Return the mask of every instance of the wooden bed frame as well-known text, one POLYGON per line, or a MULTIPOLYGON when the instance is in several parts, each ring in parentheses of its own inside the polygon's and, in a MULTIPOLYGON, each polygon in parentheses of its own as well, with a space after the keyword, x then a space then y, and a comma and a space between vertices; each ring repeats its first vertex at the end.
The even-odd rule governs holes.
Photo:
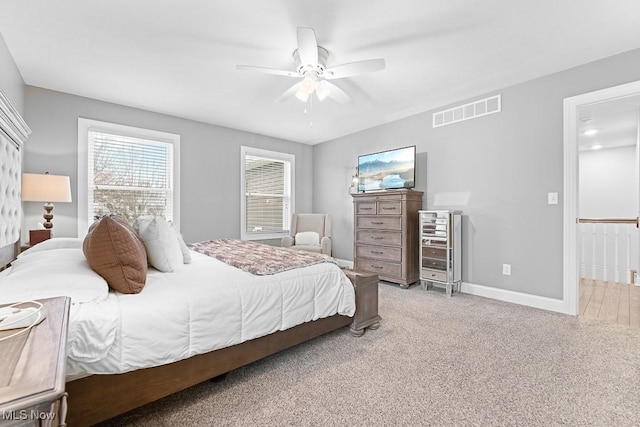
POLYGON ((233 346, 213 351, 166 365, 133 371, 123 374, 93 375, 66 383, 66 390, 69 394, 67 422, 69 426, 88 426, 108 419, 233 370, 308 340, 350 324, 354 319, 341 315, 334 316, 307 323, 233 346))
MULTIPOLYGON (((356 325, 353 318, 340 315, 335 315, 330 317, 308 322, 286 330, 273 333, 269 335, 165 365, 118 374, 93 375, 70 381, 66 385, 68 407, 67 424, 71 426, 89 426, 111 418, 223 374, 301 343, 348 325, 352 325, 352 334, 359 336, 374 322, 356 325)), ((19 250, 19 242, 0 248, 0 265, 4 266, 13 261, 19 250)), ((377 318, 377 303, 375 314, 377 318)), ((377 286, 375 294, 377 300, 377 286)))

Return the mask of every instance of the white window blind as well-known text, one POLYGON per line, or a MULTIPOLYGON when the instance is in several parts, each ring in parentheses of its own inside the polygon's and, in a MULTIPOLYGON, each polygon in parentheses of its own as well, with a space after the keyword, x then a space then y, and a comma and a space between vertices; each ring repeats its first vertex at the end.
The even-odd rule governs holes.
POLYGON ((88 218, 91 219, 108 214, 119 214, 131 223, 140 215, 156 215, 173 221, 174 183, 173 174, 174 150, 173 143, 133 137, 89 129, 88 134, 88 218))
POLYGON ((275 238, 288 233, 292 209, 292 181, 293 155, 271 152, 243 147, 242 182, 243 182, 242 225, 241 235, 243 239, 262 239, 275 238))

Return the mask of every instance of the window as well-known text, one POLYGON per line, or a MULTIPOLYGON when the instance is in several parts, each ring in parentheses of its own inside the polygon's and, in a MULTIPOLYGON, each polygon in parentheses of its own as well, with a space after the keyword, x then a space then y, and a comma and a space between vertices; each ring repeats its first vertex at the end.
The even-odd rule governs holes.
POLYGON ((111 213, 118 214, 131 222, 141 215, 158 215, 179 224, 179 136, 172 134, 84 119, 79 119, 78 206, 78 236, 85 236, 88 224, 95 218, 111 213))
POLYGON ((263 150, 247 147, 241 147, 241 239, 248 240, 273 239, 288 235, 291 216, 294 209, 294 155, 263 150))

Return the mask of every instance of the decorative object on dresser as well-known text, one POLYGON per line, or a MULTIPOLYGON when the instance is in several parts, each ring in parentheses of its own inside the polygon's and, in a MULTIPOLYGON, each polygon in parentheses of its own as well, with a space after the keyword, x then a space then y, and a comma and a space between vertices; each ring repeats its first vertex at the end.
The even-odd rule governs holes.
POLYGON ((354 270, 377 273, 381 280, 397 283, 405 289, 420 279, 418 239, 419 231, 419 211, 422 206, 422 191, 400 189, 381 192, 353 194, 354 210, 354 270))
POLYGON ((43 217, 45 221, 43 225, 46 229, 50 229, 54 226, 51 221, 53 217, 52 211, 54 207, 53 202, 72 202, 71 196, 70 181, 69 176, 51 175, 47 172, 44 174, 38 174, 24 173, 22 176, 22 201, 26 201, 45 202, 44 208, 45 210, 43 217))
MULTIPOLYGON (((42 322, 23 334, 19 334, 0 342, 0 417, 0 424, 9 423, 9 425, 47 425, 64 426, 66 415, 65 371, 67 336, 67 329, 70 299, 65 297, 41 300, 47 316, 42 322)), ((15 330, 0 332, 0 338, 14 334, 15 330)))
POLYGON ((51 238, 51 229, 42 229, 40 230, 30 230, 29 233, 29 246, 33 246, 51 238))
POLYGON ((329 215, 325 214, 298 214, 294 213, 292 216, 290 235, 282 237, 281 246, 318 253, 331 256, 331 219, 329 215))
POLYGON ((378 275, 374 273, 360 272, 349 269, 342 269, 354 286, 356 297, 356 310, 353 321, 350 327, 350 331, 352 335, 358 337, 363 335, 366 327, 372 330, 378 329, 381 318, 378 314, 378 275))
POLYGON ((462 279, 461 270, 461 242, 462 228, 460 211, 445 210, 420 211, 420 241, 421 245, 420 268, 420 278, 423 289, 429 288, 431 284, 443 285, 446 289, 446 294, 451 297, 453 286, 459 292, 462 279))

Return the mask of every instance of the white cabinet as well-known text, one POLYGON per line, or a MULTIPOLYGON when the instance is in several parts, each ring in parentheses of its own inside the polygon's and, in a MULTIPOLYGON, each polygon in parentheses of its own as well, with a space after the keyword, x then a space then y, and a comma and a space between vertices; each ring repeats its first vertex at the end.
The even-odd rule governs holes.
POLYGON ((445 287, 447 295, 451 296, 454 286, 456 291, 460 291, 460 284, 462 280, 461 267, 461 258, 462 224, 460 211, 444 210, 419 210, 420 222, 420 279, 423 289, 427 289, 433 284, 445 287))

